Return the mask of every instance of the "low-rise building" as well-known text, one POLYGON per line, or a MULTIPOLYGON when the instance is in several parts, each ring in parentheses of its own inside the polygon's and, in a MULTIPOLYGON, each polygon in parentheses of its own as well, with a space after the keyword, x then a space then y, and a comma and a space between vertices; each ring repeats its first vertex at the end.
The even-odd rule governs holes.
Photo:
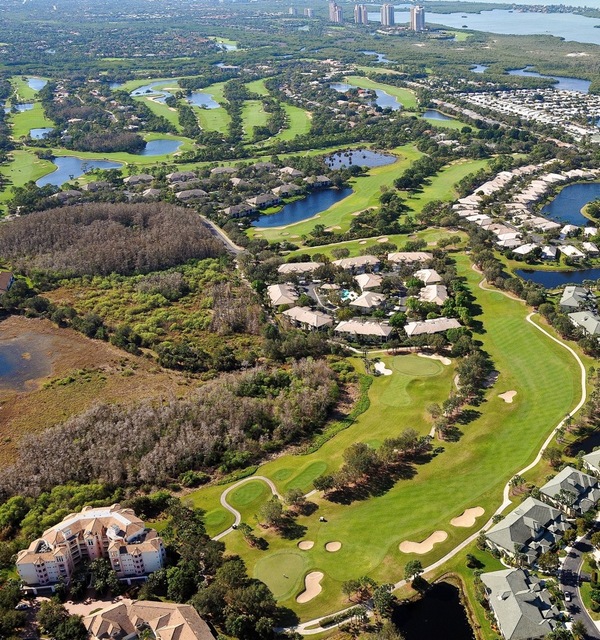
POLYGON ((416 251, 418 252, 392 252, 388 254, 388 261, 396 263, 403 263, 408 264, 425 262, 432 259, 433 257, 431 253, 416 251))
POLYGON ((489 546, 507 556, 512 557, 517 553, 523 555, 529 564, 534 564, 540 555, 555 548, 565 532, 570 526, 560 511, 536 499, 529 497, 503 519, 486 532, 486 536, 489 546))
POLYGON ((453 328, 458 328, 461 326, 459 321, 453 318, 439 317, 441 318, 429 319, 422 321, 415 321, 407 323, 404 328, 407 335, 410 337, 426 334, 431 334, 443 332, 453 328))
POLYGON ((208 196, 207 192, 201 189, 192 189, 188 190, 182 191, 176 193, 175 195, 177 199, 183 202, 187 202, 199 200, 206 198, 208 196))
POLYGON ((320 267, 324 263, 316 262, 291 262, 282 264, 278 268, 278 273, 283 275, 296 274, 304 274, 311 273, 320 267))
POLYGON ((251 206, 245 202, 241 204, 233 205, 225 208, 221 210, 222 213, 228 216, 237 218, 249 215, 255 212, 256 208, 251 206))
POLYGON ((198 176, 192 171, 181 171, 177 172, 168 173, 166 177, 170 183, 179 182, 184 182, 195 179, 198 176))
POLYGON ((600 448, 588 454, 584 455, 582 459, 586 468, 590 471, 596 474, 600 475, 600 448))
POLYGON ((594 337, 600 336, 600 316, 590 311, 578 311, 580 312, 569 313, 568 316, 572 323, 577 327, 583 330, 585 334, 594 337))
POLYGON ((505 640, 531 640, 544 638, 554 630, 557 625, 556 618, 559 614, 558 610, 551 602, 549 593, 545 588, 543 581, 529 574, 526 570, 512 568, 493 572, 484 573, 480 576, 485 588, 490 607, 497 622, 500 631, 505 640))
POLYGON ((60 580, 68 583, 75 568, 83 562, 106 557, 119 578, 123 579, 144 577, 163 567, 166 555, 162 540, 153 529, 147 529, 131 509, 123 509, 118 503, 108 507, 91 508, 86 506, 80 513, 70 514, 59 523, 44 532, 42 537, 32 542, 28 548, 19 552, 16 562, 17 570, 23 583, 34 592, 40 587, 53 588, 60 580))
POLYGON ((370 291, 366 291, 349 303, 349 306, 365 314, 367 314, 381 307, 386 302, 386 295, 375 293, 370 291))
POLYGON ((370 255, 359 256, 344 258, 333 261, 334 265, 355 273, 363 273, 367 268, 375 269, 379 266, 380 261, 377 257, 370 255))
POLYGON ((540 488, 540 493, 558 508, 563 509, 569 516, 581 516, 594 508, 600 499, 600 484, 598 479, 569 466, 567 466, 540 488))
POLYGON ((351 320, 339 322, 335 328, 335 332, 347 338, 353 338, 360 342, 379 342, 388 340, 394 329, 388 324, 370 321, 362 321, 353 319, 351 320))
POLYGON ((581 251, 575 247, 571 245, 561 245, 559 248, 560 251, 564 256, 576 261, 581 260, 585 258, 585 254, 581 251))
POLYGON ((575 285, 567 285, 563 291, 559 304, 560 308, 565 311, 573 311, 582 308, 588 308, 591 306, 595 306, 595 297, 591 291, 587 288, 575 285))
POLYGON ((361 289, 362 291, 379 288, 381 286, 383 279, 381 275, 369 273, 364 273, 359 275, 355 276, 355 280, 361 289))
POLYGON ((0 295, 5 293, 9 291, 12 286, 14 282, 14 276, 12 272, 2 271, 0 274, 0 295))
POLYGON ((254 197, 250 198, 246 200, 247 204, 258 209, 267 208, 281 203, 280 197, 274 194, 261 194, 254 197))
POLYGON ((151 183, 154 179, 153 175, 147 174, 138 174, 136 175, 129 176, 123 179, 123 182, 129 186, 134 186, 143 185, 151 183))
POLYGON ((420 301, 425 302, 434 303, 441 307, 449 297, 447 289, 444 285, 434 284, 430 285, 427 285, 420 290, 419 297, 420 301))
POLYGON ((199 615, 191 605, 148 601, 134 601, 124 600, 83 618, 83 623, 88 631, 90 640, 135 640, 145 631, 149 632, 148 636, 157 640, 215 640, 208 624, 199 615))
POLYGON ((285 311, 281 314, 286 317, 291 323, 305 330, 319 330, 327 328, 333 325, 333 319, 328 315, 322 312, 313 310, 306 307, 294 307, 285 311))
POLYGON ((299 296, 292 285, 288 284, 274 284, 267 287, 267 292, 270 302, 273 307, 278 307, 284 305, 290 305, 295 303, 299 296))
POLYGON ((442 281, 441 276, 433 269, 421 269, 414 272, 414 277, 422 281, 426 285, 432 284, 436 284, 442 281))

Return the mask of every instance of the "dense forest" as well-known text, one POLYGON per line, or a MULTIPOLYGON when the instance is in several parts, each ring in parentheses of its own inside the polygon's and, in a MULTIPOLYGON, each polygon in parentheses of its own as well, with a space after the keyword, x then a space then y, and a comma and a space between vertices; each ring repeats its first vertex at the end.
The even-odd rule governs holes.
POLYGON ((197 215, 192 211, 164 203, 148 204, 101 204, 69 207, 34 213, 0 227, 0 254, 7 259, 21 272, 43 271, 55 276, 66 277, 85 275, 106 275, 114 272, 125 275, 150 272, 171 267, 193 259, 216 257, 223 254, 224 249, 201 223, 197 215))
POLYGON ((324 361, 301 360, 288 369, 255 368, 242 373, 228 374, 208 383, 183 400, 173 399, 162 404, 146 402, 134 408, 115 405, 100 405, 57 426, 22 441, 19 458, 15 465, 0 471, 0 490, 5 494, 35 494, 69 482, 85 483, 93 481, 121 485, 161 485, 189 470, 208 472, 218 468, 223 472, 248 465, 268 452, 276 451, 286 444, 300 440, 315 432, 323 425, 338 396, 338 386, 333 372, 324 361))

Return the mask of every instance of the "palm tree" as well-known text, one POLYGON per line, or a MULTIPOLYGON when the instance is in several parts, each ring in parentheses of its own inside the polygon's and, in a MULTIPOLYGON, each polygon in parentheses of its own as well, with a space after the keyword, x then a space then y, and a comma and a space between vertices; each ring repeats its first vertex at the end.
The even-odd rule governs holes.
POLYGON ((587 636, 586 628, 584 623, 580 620, 576 620, 572 625, 571 632, 575 640, 584 640, 587 636))

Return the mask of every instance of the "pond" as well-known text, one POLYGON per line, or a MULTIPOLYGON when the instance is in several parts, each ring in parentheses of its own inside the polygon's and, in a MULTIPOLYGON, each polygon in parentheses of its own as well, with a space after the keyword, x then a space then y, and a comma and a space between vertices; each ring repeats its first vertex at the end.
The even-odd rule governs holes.
POLYGON ((144 156, 160 156, 175 153, 182 144, 181 140, 161 138, 147 142, 145 148, 137 155, 144 156))
POLYGON ((590 202, 600 197, 600 183, 593 182, 591 183, 577 183, 564 187, 553 200, 544 206, 541 210, 541 215, 557 222, 565 223, 583 226, 591 226, 593 223, 581 213, 581 209, 590 202))
POLYGON ((34 128, 30 129, 29 136, 35 140, 39 140, 43 139, 55 129, 52 127, 45 127, 43 128, 34 128))
MULTIPOLYGON (((397 110, 402 109, 403 105, 393 96, 380 89, 375 89, 376 99, 374 100, 374 104, 383 108, 389 108, 393 110, 397 110)), ((357 89, 360 87, 345 83, 337 82, 335 83, 330 83, 329 87, 339 92, 345 93, 351 89, 357 89)))
POLYGON ((450 121, 455 119, 437 110, 433 109, 428 109, 423 113, 422 117, 428 119, 446 121, 450 121))
POLYGON ((299 222, 310 218, 323 211, 352 194, 353 190, 349 188, 343 189, 329 189, 312 192, 304 199, 287 204, 278 212, 270 215, 261 215, 258 220, 252 223, 252 226, 267 228, 284 226, 299 222))
POLYGON ((34 106, 34 103, 24 103, 20 104, 16 104, 9 107, 4 108, 5 113, 11 113, 14 109, 18 112, 23 112, 33 110, 34 106))
POLYGON ((31 89, 35 91, 39 91, 47 85, 48 81, 44 79, 36 77, 28 77, 27 80, 28 85, 31 89))
POLYGON ((377 58, 376 62, 381 63, 394 63, 394 61, 388 59, 385 54, 382 54, 375 51, 364 50, 360 52, 362 53, 371 56, 376 56, 377 58))
POLYGON ((394 156, 364 149, 359 149, 350 151, 339 151, 325 158, 325 162, 327 166, 333 169, 345 168, 353 165, 371 167, 385 166, 393 163, 398 159, 394 156))
POLYGON ((103 160, 96 160, 82 159, 72 156, 63 156, 59 157, 55 157, 52 162, 57 166, 56 170, 40 178, 35 184, 39 187, 50 185, 61 186, 70 180, 75 179, 94 169, 118 169, 122 167, 123 163, 103 160))
POLYGON ((442 638, 446 640, 474 640, 475 636, 469 623, 465 609, 461 603, 459 589, 450 583, 444 582, 438 582, 431 587, 421 599, 397 607, 392 617, 393 622, 403 635, 406 640, 422 640, 426 638, 442 638))
POLYGON ((486 65, 477 64, 470 68, 470 71, 474 73, 484 73, 489 67, 490 66, 486 65))
MULTIPOLYGON (((131 92, 131 97, 152 97, 157 102, 164 104, 167 97, 174 95, 161 87, 168 86, 169 82, 162 82, 157 82, 145 85, 138 88, 131 92)), ((178 80, 173 79, 172 83, 176 84, 178 80)))
POLYGON ((200 91, 194 91, 187 97, 187 101, 192 105, 209 109, 215 109, 220 107, 220 103, 216 102, 211 94, 200 91))
POLYGON ((0 389, 9 389, 17 391, 26 391, 32 384, 27 382, 49 375, 51 371, 51 362, 48 354, 52 351, 44 350, 38 340, 32 339, 31 334, 0 341, 0 389))
POLYGON ((585 280, 596 280, 600 279, 600 268, 591 268, 572 271, 552 271, 530 270, 523 269, 515 271, 516 275, 524 279, 541 285, 547 288, 552 289, 566 285, 573 285, 580 284, 585 280))
POLYGON ((556 89, 583 93, 588 94, 591 82, 586 80, 570 77, 544 75, 534 71, 533 72, 529 66, 522 69, 515 69, 507 71, 509 75, 527 77, 536 77, 556 80, 556 83, 552 86, 556 89))

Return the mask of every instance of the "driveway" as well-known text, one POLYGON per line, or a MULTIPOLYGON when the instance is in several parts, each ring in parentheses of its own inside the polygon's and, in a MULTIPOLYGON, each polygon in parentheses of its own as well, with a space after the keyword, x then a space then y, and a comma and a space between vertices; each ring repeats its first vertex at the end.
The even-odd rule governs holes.
POLYGON ((588 553, 592 550, 592 546, 589 541, 589 537, 594 531, 580 539, 571 547, 559 573, 559 585, 562 591, 570 593, 572 599, 570 603, 565 602, 565 605, 573 620, 581 620, 585 626, 587 631, 587 637, 591 640, 600 640, 600 633, 595 623, 589 615, 584 607, 581 599, 579 586, 581 577, 580 573, 583 562, 583 554, 588 553))

